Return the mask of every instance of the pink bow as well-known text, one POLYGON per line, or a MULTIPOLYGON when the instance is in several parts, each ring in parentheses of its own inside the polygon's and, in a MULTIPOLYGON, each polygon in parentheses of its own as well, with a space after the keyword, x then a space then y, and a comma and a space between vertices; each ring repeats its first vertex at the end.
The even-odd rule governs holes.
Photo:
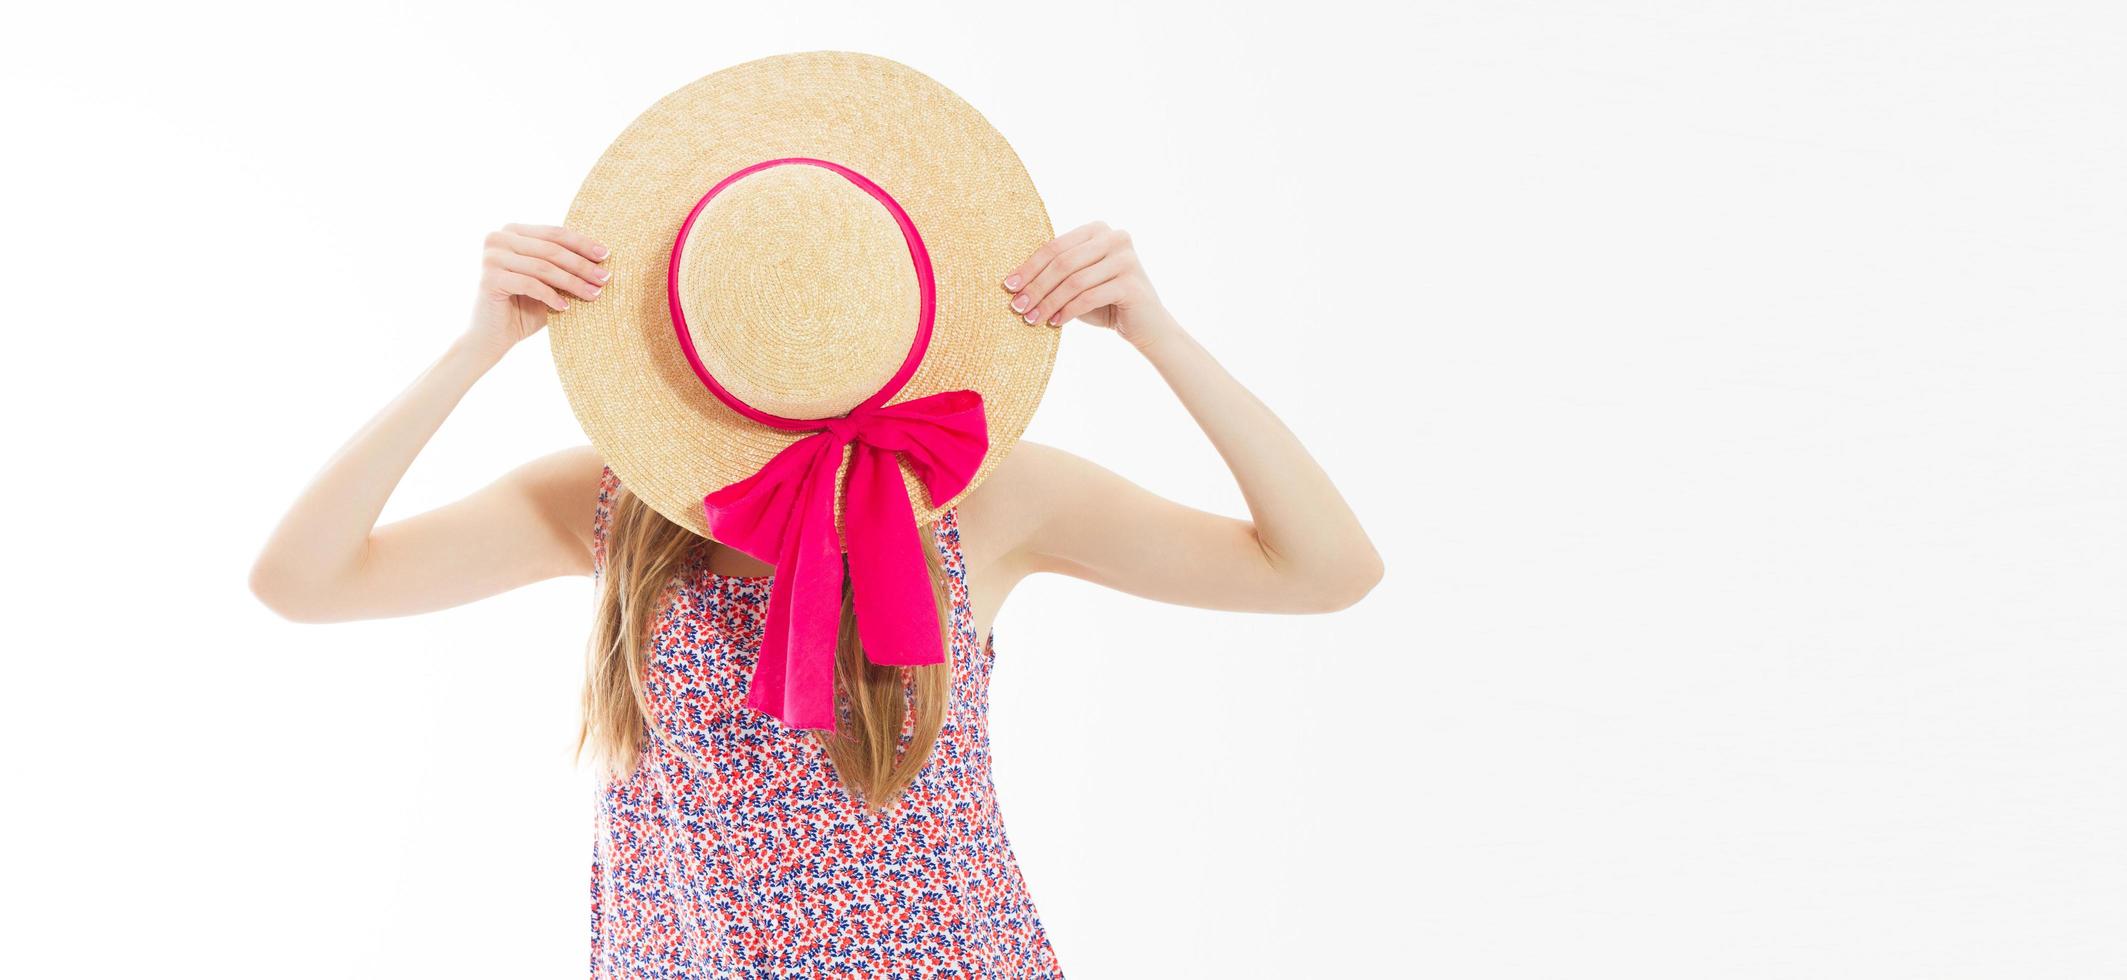
POLYGON ((875 409, 862 406, 782 450, 754 474, 704 497, 706 521, 714 539, 775 566, 763 640, 746 702, 795 728, 835 730, 834 671, 845 572, 834 520, 834 492, 845 445, 855 444, 845 488, 843 519, 859 640, 870 662, 882 665, 924 665, 944 661, 941 630, 911 503, 894 453, 904 453, 934 502, 950 499, 970 483, 987 451, 989 441, 979 393, 955 389, 875 409))

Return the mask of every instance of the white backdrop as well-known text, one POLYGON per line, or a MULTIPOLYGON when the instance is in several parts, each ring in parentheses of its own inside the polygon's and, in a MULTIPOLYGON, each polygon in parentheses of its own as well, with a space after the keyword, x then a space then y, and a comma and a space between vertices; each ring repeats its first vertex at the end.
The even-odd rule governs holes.
MULTIPOLYGON (((1385 556, 1388 576, 1363 604, 1326 616, 1229 615, 1160 605, 1049 576, 1030 581, 1000 615, 993 735, 1006 822, 1046 926, 1073 977, 1659 977, 2080 978, 2127 975, 2127 514, 2127 115, 2127 17, 2105 3, 1481 3, 672 4, 41 5, 8 13, 4 177, 10 562, 4 723, 9 743, 7 972, 24 977, 578 977, 586 970, 591 773, 569 763, 590 583, 561 579, 436 615, 322 627, 280 621, 245 591, 247 567, 284 507, 338 446, 439 354, 469 313, 481 234, 507 221, 558 222, 585 170, 635 112, 701 73, 772 52, 841 47, 892 56, 942 80, 990 116, 1023 156, 1061 229, 1098 217, 1131 231, 1169 307, 1302 436, 1360 513, 1385 556)), ((1072 449, 1192 505, 1246 514, 1229 474, 1156 375, 1111 335, 1074 324, 1029 437, 1072 449)), ((477 385, 406 476, 383 519, 440 506, 532 456, 580 441, 541 335, 477 385)))

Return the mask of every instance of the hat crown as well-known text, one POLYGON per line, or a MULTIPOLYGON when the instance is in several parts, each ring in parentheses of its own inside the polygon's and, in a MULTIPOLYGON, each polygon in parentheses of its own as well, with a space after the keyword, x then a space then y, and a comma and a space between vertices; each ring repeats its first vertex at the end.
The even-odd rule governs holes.
POLYGON ((919 324, 920 286, 906 238, 892 214, 866 191, 831 171, 809 165, 765 168, 738 178, 707 201, 682 241, 675 291, 685 315, 685 327, 704 368, 733 396, 758 410, 790 418, 827 418, 845 413, 888 383, 909 354, 919 324))

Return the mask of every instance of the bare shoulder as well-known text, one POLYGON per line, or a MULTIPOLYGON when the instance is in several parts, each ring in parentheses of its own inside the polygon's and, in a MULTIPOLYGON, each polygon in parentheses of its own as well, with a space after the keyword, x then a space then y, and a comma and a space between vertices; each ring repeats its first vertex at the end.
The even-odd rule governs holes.
POLYGON ((510 471, 504 479, 527 500, 550 528, 565 533, 581 543, 584 558, 581 571, 589 575, 594 515, 605 463, 601 455, 590 445, 584 444, 554 451, 532 459, 510 471))
POLYGON ((997 490, 983 506, 1008 510, 1022 520, 1040 520, 1050 515, 1057 506, 1081 499, 1088 492, 1112 491, 1126 482, 1120 475, 1089 459, 1061 448, 1021 439, 1012 451, 970 499, 981 496, 985 490, 997 490))
POLYGON ((972 564, 991 565, 1018 559, 1023 548, 1057 512, 1059 502, 1081 495, 1105 471, 1082 457, 1056 447, 1021 439, 983 482, 958 505, 957 514, 962 530, 962 546, 972 564))

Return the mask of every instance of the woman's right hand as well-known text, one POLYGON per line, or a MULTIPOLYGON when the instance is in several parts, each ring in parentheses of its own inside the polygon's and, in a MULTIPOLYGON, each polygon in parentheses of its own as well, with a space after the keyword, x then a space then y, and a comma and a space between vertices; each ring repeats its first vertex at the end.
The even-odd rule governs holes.
POLYGON ((550 312, 567 309, 571 296, 587 301, 597 298, 610 274, 598 264, 609 254, 606 246, 563 227, 512 223, 490 233, 484 243, 478 299, 467 337, 477 342, 491 343, 503 352, 544 327, 550 312))

